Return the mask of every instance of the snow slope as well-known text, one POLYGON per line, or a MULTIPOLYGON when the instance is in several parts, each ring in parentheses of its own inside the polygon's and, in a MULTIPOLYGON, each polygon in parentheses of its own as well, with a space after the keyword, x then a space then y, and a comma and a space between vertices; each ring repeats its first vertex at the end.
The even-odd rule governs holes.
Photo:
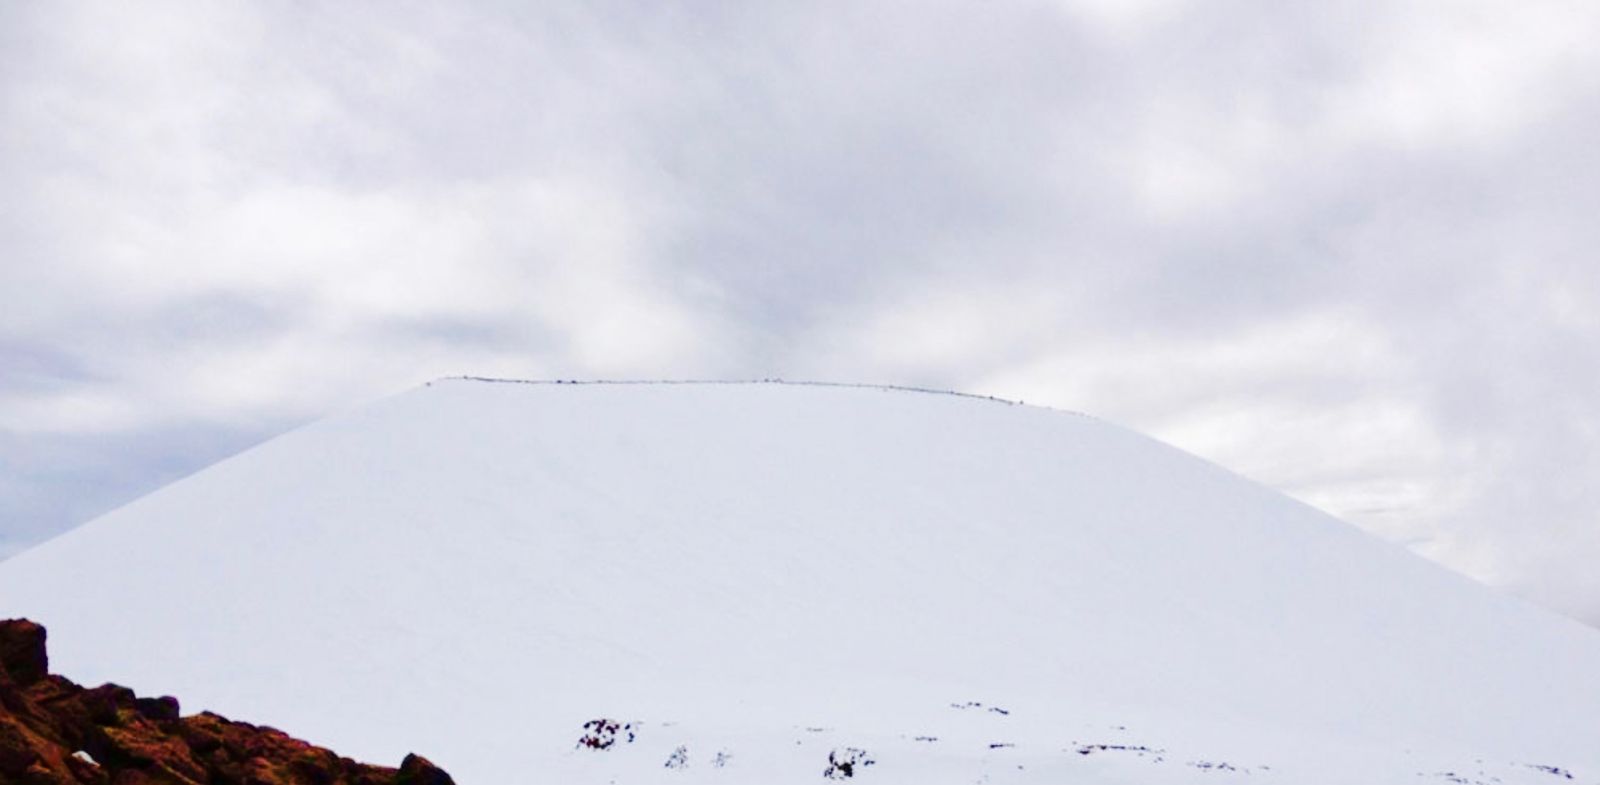
POLYGON ((1479 783, 1600 782, 1600 633, 1478 586, 1276 493, 1157 442, 1084 416, 971 397, 869 387, 778 384, 554 384, 445 380, 281 436, 0 564, 0 615, 32 617, 50 627, 53 668, 88 683, 109 679, 230 715, 276 725, 357 758, 390 762, 416 749, 471 783, 812 783, 860 749, 853 778, 869 783, 1479 783), (579 746, 586 720, 627 722, 607 750, 579 746))

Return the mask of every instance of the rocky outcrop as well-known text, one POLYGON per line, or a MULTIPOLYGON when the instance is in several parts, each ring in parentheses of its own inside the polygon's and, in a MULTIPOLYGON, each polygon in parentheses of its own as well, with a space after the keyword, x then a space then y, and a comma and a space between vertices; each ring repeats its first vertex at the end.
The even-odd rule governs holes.
POLYGON ((230 720, 209 712, 183 717, 177 700, 171 697, 140 698, 130 689, 112 684, 86 689, 63 677, 49 674, 44 627, 26 620, 0 621, 0 785, 337 785, 454 785, 449 775, 420 756, 408 755, 398 769, 361 764, 273 729, 230 720))

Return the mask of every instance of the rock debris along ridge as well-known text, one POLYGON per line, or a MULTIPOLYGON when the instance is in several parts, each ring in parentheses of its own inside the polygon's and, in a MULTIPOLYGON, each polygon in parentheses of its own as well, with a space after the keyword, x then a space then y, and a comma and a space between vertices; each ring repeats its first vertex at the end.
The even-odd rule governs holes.
POLYGON ((879 387, 812 384, 513 383, 443 380, 286 433, 0 564, 0 613, 48 624, 57 668, 92 683, 119 682, 300 733, 361 760, 393 761, 422 748, 464 782, 548 781, 570 783, 817 782, 824 774, 919 785, 1083 782, 1428 785, 1439 772, 1513 785, 1555 776, 1522 764, 1548 766, 1600 785, 1600 633, 1481 587, 1283 496, 1158 442, 1092 418, 968 397, 879 387), (590 724, 628 729, 615 745, 581 743, 590 724))
MULTIPOLYGON (((703 386, 780 385, 796 387, 812 387, 931 394, 986 401, 1016 406, 1028 405, 1025 401, 948 389, 899 384, 786 379, 778 378, 727 379, 666 379, 644 380, 594 379, 530 379, 463 375, 441 378, 424 386, 445 382, 467 382, 491 384, 528 385, 563 385, 582 386, 593 385, 626 386, 630 385, 687 386, 703 386)), ((1086 413, 1033 404, 1033 408, 1055 411, 1082 417, 1092 417, 1086 413)))
POLYGON ((28 620, 0 620, 0 783, 26 785, 326 785, 453 785, 450 776, 423 758, 408 753, 399 769, 361 764, 273 729, 234 721, 209 712, 183 717, 175 697, 141 698, 128 688, 109 683, 90 689, 48 672, 45 628, 28 620))

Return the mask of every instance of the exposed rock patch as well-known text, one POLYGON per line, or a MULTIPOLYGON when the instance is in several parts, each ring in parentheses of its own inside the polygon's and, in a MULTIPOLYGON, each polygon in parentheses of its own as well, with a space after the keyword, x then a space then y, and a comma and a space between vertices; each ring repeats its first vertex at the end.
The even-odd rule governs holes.
POLYGON ((230 720, 209 712, 183 717, 175 697, 139 697, 130 689, 112 684, 86 689, 63 677, 49 674, 44 627, 27 620, 0 621, 0 785, 327 785, 454 785, 449 775, 420 756, 408 755, 398 769, 358 763, 274 729, 230 720))

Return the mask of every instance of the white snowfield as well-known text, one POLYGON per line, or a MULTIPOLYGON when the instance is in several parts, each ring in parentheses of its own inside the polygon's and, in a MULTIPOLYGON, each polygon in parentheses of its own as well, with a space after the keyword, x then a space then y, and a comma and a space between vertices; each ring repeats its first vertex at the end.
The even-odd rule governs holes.
POLYGON ((1491 591, 1276 493, 1143 436, 1079 415, 970 397, 883 388, 781 384, 555 384, 446 380, 286 434, 0 564, 0 616, 29 616, 49 626, 53 669, 89 684, 107 680, 288 731, 356 758, 395 765, 408 750, 427 755, 466 785, 513 783, 912 783, 1236 783, 1300 785, 1600 783, 1600 632, 1491 591))

